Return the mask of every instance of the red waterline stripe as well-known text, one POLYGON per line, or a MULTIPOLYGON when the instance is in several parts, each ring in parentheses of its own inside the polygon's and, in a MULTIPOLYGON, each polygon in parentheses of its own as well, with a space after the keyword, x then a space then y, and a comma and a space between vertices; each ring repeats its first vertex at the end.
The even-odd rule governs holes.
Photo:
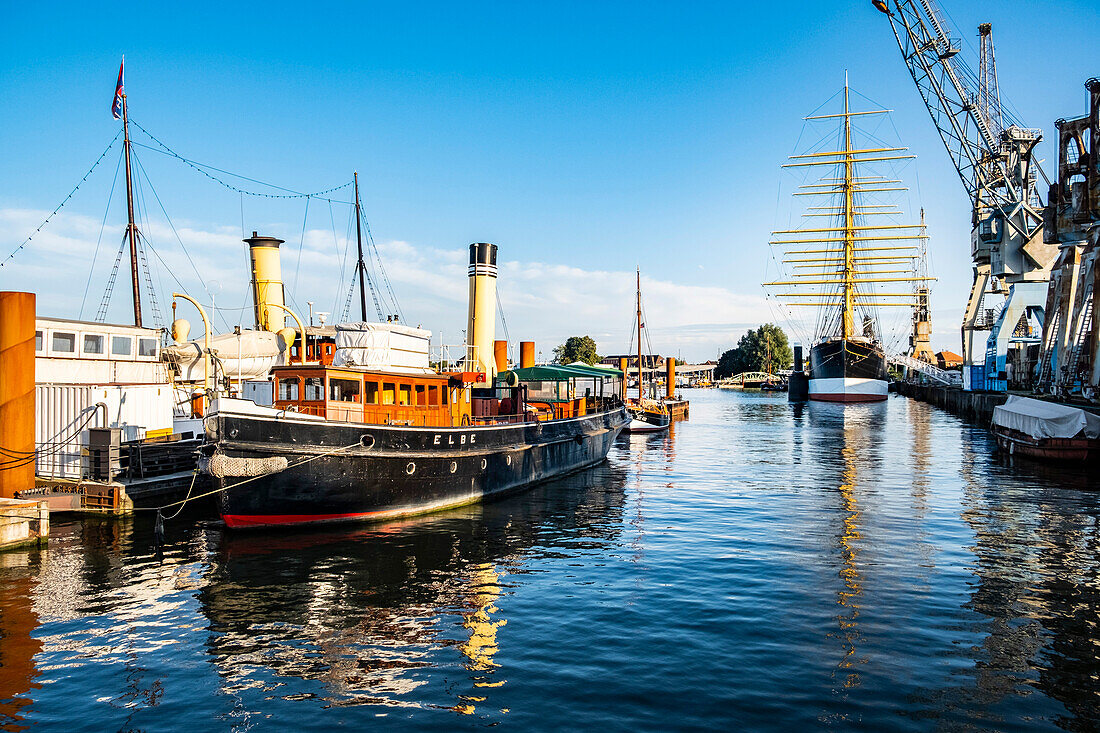
POLYGON ((300 524, 321 521, 356 518, 365 518, 387 514, 383 510, 374 512, 330 514, 282 515, 221 515, 226 525, 232 528, 251 527, 271 525, 300 524))
POLYGON ((889 397, 885 395, 855 394, 819 393, 815 394, 811 393, 809 399, 815 401, 840 402, 867 402, 884 401, 889 397))

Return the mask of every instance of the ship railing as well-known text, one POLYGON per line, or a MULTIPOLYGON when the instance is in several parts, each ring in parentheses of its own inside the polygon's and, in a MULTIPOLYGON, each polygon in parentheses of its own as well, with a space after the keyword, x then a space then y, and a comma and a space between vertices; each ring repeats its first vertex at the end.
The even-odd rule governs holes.
POLYGON ((486 426, 508 424, 521 424, 534 421, 533 419, 529 420, 527 415, 507 415, 487 416, 471 417, 471 424, 478 426, 486 426))
POLYGON ((477 345, 461 344, 442 345, 430 348, 429 361, 442 371, 454 371, 463 370, 467 364, 478 364, 478 352, 477 345))

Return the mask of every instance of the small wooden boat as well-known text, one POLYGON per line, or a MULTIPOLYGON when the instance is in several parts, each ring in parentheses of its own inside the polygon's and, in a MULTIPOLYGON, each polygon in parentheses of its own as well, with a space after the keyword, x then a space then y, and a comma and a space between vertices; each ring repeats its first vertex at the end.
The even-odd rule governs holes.
POLYGON ((667 430, 671 423, 671 417, 667 407, 660 401, 648 400, 630 401, 627 408, 627 412, 631 419, 624 428, 624 432, 635 433, 646 433, 661 432, 667 430))

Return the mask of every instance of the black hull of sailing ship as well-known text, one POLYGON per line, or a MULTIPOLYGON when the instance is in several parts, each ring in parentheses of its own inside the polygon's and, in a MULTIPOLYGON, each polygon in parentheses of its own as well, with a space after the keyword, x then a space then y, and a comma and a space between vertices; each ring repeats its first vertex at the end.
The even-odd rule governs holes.
POLYGON ((603 460, 629 418, 622 407, 586 416, 552 422, 454 428, 421 428, 276 419, 252 415, 217 414, 208 438, 204 465, 218 490, 219 513, 228 526, 236 528, 388 519, 457 507, 590 466, 603 460))
POLYGON ((885 400, 888 395, 889 379, 885 354, 879 344, 873 342, 839 339, 821 341, 810 349, 809 400, 844 402, 869 402, 885 400))

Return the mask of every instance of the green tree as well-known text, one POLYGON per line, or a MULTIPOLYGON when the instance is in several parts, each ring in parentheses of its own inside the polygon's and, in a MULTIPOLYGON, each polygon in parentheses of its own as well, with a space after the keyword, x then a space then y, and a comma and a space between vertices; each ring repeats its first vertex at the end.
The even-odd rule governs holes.
POLYGON ((748 331, 739 341, 736 347, 723 353, 719 360, 715 373, 717 378, 725 378, 745 372, 754 372, 761 371, 771 373, 790 367, 793 361, 793 354, 786 335, 782 329, 772 324, 764 324, 757 329, 748 331))
POLYGON ((555 348, 553 354, 554 363, 561 364, 567 364, 579 361, 589 364, 597 364, 601 358, 598 354, 596 343, 590 336, 570 336, 565 343, 555 348))

